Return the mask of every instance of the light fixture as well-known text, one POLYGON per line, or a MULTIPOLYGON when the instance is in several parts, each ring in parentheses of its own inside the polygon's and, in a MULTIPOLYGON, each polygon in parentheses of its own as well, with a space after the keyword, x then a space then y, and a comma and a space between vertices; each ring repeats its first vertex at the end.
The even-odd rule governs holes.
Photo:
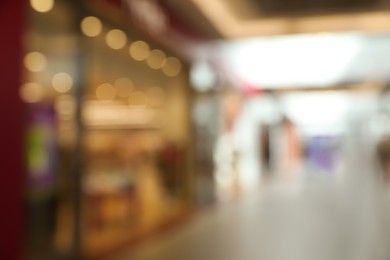
POLYGON ((98 36, 101 32, 103 27, 102 23, 99 18, 92 16, 87 16, 89 17, 85 17, 81 22, 81 30, 83 33, 84 34, 89 37, 94 37, 98 36))
POLYGON ((68 74, 63 72, 59 73, 58 73, 52 77, 52 85, 55 90, 60 93, 65 93, 69 91, 72 87, 73 85, 73 81, 72 77, 68 74))
POLYGON ((109 47, 116 50, 123 48, 126 44, 127 40, 126 34, 121 30, 117 29, 113 29, 108 32, 106 36, 106 42, 109 47))
POLYGON ((192 86, 196 90, 202 92, 210 91, 212 89, 216 86, 218 79, 217 75, 215 71, 209 63, 205 61, 196 61, 198 62, 194 62, 191 68, 190 73, 190 79, 192 86))
POLYGON ((24 64, 26 68, 27 69, 32 72, 39 72, 45 69, 47 65, 47 61, 46 56, 39 52, 31 52, 27 54, 26 55, 24 59, 24 64))
POLYGON ((36 103, 42 100, 44 100, 43 99, 45 95, 45 91, 43 87, 39 84, 34 82, 32 83, 26 83, 21 86, 20 91, 20 96, 22 100, 28 103, 36 103))
POLYGON ((33 9, 38 12, 43 13, 49 12, 49 11, 53 9, 55 2, 54 4, 54 0, 30 0, 30 4, 33 9))
POLYGON ((137 41, 133 43, 132 43, 129 48, 129 53, 131 57, 135 60, 140 61, 147 59, 150 53, 150 48, 148 44, 146 42, 142 41, 137 41))
POLYGON ((147 59, 147 63, 151 69, 160 69, 164 64, 166 57, 165 53, 160 50, 156 50, 158 49, 151 51, 149 56, 147 59))
POLYGON ((180 73, 181 69, 182 66, 180 60, 174 57, 170 57, 166 59, 163 68, 162 66, 162 71, 168 76, 172 77, 176 76, 180 73))

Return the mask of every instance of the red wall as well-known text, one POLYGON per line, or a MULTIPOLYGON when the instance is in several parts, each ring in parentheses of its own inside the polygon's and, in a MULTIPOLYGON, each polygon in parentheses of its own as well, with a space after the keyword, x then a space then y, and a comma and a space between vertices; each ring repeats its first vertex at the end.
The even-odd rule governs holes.
POLYGON ((22 164, 22 129, 21 102, 19 98, 18 91, 20 85, 21 73, 21 55, 22 17, 25 0, 2 0, 0 3, 0 177, 0 259, 14 260, 21 259, 22 249, 22 228, 23 224, 22 215, 22 189, 23 185, 22 164))

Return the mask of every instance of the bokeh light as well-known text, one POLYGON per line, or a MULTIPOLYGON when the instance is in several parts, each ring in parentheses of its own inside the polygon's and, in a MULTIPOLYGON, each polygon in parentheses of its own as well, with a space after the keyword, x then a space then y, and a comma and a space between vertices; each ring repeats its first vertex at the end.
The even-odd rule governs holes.
POLYGON ((142 41, 137 41, 133 43, 132 43, 129 48, 129 53, 132 58, 138 61, 141 61, 147 59, 150 53, 150 48, 148 44, 146 42, 142 41))
POLYGON ((152 51, 151 51, 149 56, 147 60, 147 64, 148 64, 150 68, 155 69, 160 69, 164 64, 166 57, 165 53, 160 50, 154 50, 152 51))
POLYGON ((127 37, 125 33, 121 30, 117 29, 113 29, 108 32, 106 36, 106 42, 109 47, 113 49, 120 49, 124 47, 126 45, 127 41, 127 37))
POLYGON ((32 72, 39 72, 45 69, 47 65, 47 58, 42 53, 38 52, 31 52, 27 54, 26 55, 24 59, 24 64, 26 68, 27 69, 32 72))
POLYGON ((55 90, 60 93, 65 93, 69 91, 72 87, 73 85, 73 81, 72 77, 68 74, 63 72, 59 73, 58 73, 52 77, 52 85, 55 90))
POLYGON ((30 6, 36 11, 41 13, 45 13, 48 12, 53 9, 55 3, 54 0, 30 0, 30 6))
POLYGON ((36 103, 43 100, 43 99, 45 95, 45 89, 40 84, 32 82, 33 83, 26 83, 21 86, 20 91, 20 96, 22 100, 28 103, 36 103))
POLYGON ((166 74, 168 76, 173 77, 178 75, 181 71, 182 66, 180 60, 174 57, 170 57, 166 59, 164 65, 162 69, 165 75, 166 74))
POLYGON ((103 26, 101 20, 96 17, 92 16, 88 16, 83 19, 81 23, 81 30, 86 36, 91 37, 95 37, 99 35, 102 31, 103 26))
POLYGON ((105 84, 102 84, 97 87, 96 94, 97 99, 102 102, 109 102, 114 100, 116 96, 116 90, 113 85, 107 83, 103 83, 105 84))

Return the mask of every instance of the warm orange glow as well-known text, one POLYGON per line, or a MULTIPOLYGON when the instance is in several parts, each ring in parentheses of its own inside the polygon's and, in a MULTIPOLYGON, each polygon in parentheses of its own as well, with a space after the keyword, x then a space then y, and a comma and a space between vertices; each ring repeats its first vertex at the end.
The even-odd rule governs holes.
POLYGON ((165 101, 165 92, 162 88, 158 87, 151 87, 147 92, 148 99, 148 103, 153 107, 157 107, 163 105, 165 101))
POLYGON ((32 72, 39 72, 45 69, 47 65, 47 61, 46 56, 39 52, 31 52, 27 54, 26 55, 24 59, 24 64, 26 68, 27 69, 32 72))
POLYGON ((99 35, 102 31, 103 26, 101 21, 97 17, 91 16, 84 18, 81 23, 81 30, 86 36, 91 37, 95 37, 99 35))
POLYGON ((117 95, 122 98, 125 98, 129 96, 134 87, 134 83, 129 79, 124 77, 122 78, 120 78, 115 81, 114 85, 116 89, 117 95))
POLYGON ((150 48, 148 44, 146 42, 142 41, 137 41, 133 43, 132 43, 129 49, 129 53, 131 57, 135 60, 140 61, 147 59, 150 53, 150 48))
POLYGON ((73 96, 69 95, 63 95, 58 98, 55 105, 58 113, 63 119, 71 119, 73 116, 75 112, 76 108, 76 104, 75 99, 73 96))
POLYGON ((106 36, 106 42, 109 47, 113 49, 120 49, 124 47, 126 45, 127 41, 127 37, 125 33, 121 30, 117 29, 113 29, 108 32, 106 36))
POLYGON ((143 107, 147 105, 147 97, 144 92, 139 91, 135 91, 137 92, 132 92, 129 97, 129 104, 130 106, 139 107, 143 107))
POLYGON ((57 73, 57 74, 53 76, 52 83, 53 87, 57 92, 61 93, 65 93, 69 91, 72 87, 73 85, 73 81, 72 77, 68 74, 63 72, 59 73, 57 73))
POLYGON ((96 96, 99 101, 104 102, 109 102, 114 100, 116 96, 116 92, 115 88, 111 84, 105 83, 100 85, 99 85, 96 91, 96 96))
POLYGON ((172 77, 176 76, 180 73, 182 65, 181 64, 180 60, 177 60, 179 59, 172 57, 170 57, 165 60, 165 63, 162 69, 164 73, 168 76, 172 77))
POLYGON ((148 64, 150 68, 155 69, 160 69, 164 64, 165 59, 166 57, 165 53, 160 50, 155 50, 151 51, 149 56, 147 60, 147 64, 148 64))
POLYGON ((36 83, 27 83, 23 85, 22 86, 20 90, 20 96, 22 100, 28 103, 36 103, 43 100, 43 99, 45 95, 45 89, 40 84, 36 83))
POLYGON ((38 12, 44 13, 48 12, 53 9, 55 3, 54 0, 30 0, 30 4, 33 9, 38 12))

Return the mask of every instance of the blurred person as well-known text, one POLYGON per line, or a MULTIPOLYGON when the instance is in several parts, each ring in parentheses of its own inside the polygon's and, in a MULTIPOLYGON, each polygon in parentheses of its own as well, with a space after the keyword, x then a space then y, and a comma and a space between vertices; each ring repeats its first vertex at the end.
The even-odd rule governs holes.
POLYGON ((280 170, 282 174, 282 178, 290 180, 293 179, 299 169, 302 154, 301 141, 299 136, 297 127, 290 118, 289 119, 285 114, 282 118, 281 127, 281 141, 280 160, 281 166, 280 170))
POLYGON ((386 139, 381 141, 378 145, 377 153, 381 168, 381 176, 380 176, 384 183, 388 185, 390 184, 390 137, 386 139))
POLYGON ((381 129, 379 129, 379 135, 380 141, 377 148, 377 153, 382 171, 381 177, 386 184, 389 184, 390 180, 390 121, 390 85, 387 85, 382 91, 379 95, 379 113, 381 117, 379 118, 380 122, 381 129))
POLYGON ((262 171, 264 176, 264 178, 266 178, 270 175, 271 175, 272 168, 271 161, 271 147, 270 126, 266 124, 260 124, 259 129, 259 139, 258 137, 260 150, 259 157, 259 161, 263 162, 263 167, 262 171))
POLYGON ((240 158, 239 150, 237 144, 239 141, 237 136, 235 133, 237 121, 242 110, 243 102, 241 95, 237 93, 228 93, 223 104, 224 113, 225 113, 224 129, 219 137, 215 146, 214 156, 215 168, 215 177, 217 184, 217 195, 220 199, 224 199, 227 197, 236 196, 239 192, 239 179, 238 166, 240 158))

